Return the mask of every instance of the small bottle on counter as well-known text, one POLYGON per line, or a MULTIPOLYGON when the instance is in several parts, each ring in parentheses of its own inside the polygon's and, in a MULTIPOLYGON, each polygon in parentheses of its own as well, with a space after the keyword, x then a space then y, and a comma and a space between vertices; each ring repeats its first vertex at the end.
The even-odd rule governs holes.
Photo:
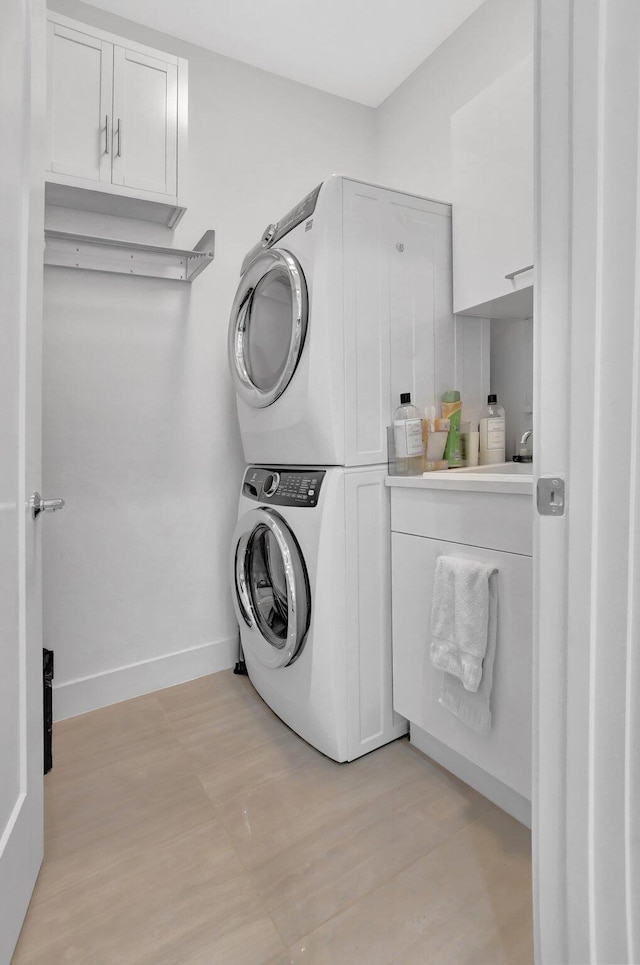
POLYGON ((505 409, 497 403, 497 397, 494 393, 488 397, 487 405, 482 411, 479 425, 480 435, 480 441, 479 459, 480 465, 491 465, 505 462, 505 409))
POLYGON ((470 467, 477 466, 479 458, 479 432, 477 423, 466 422, 461 424, 461 432, 460 436, 461 442, 461 451, 464 467, 470 467))
POLYGON ((411 403, 411 393, 402 393, 400 397, 400 406, 395 410, 393 419, 396 469, 398 475, 406 475, 421 474, 423 470, 423 445, 422 422, 418 408, 411 403))
POLYGON ((444 457, 447 461, 450 469, 462 466, 462 461, 460 441, 460 430, 461 410, 462 406, 460 392, 455 389, 444 393, 442 397, 442 417, 448 419, 450 424, 449 433, 444 453, 444 457))
POLYGON ((424 472, 428 472, 448 468, 448 464, 443 458, 445 446, 448 438, 450 423, 449 419, 436 418, 436 408, 434 404, 425 409, 425 418, 423 422, 424 462, 423 466, 424 472))

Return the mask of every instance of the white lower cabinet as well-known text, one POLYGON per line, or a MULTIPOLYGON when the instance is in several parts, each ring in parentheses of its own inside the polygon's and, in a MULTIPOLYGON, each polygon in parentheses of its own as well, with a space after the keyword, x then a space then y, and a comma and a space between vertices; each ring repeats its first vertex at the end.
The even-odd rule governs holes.
MULTIPOLYGON (((528 824, 531 792, 532 612, 532 558, 528 555, 404 532, 392 532, 392 589, 394 710, 410 720, 412 740, 418 747, 528 824), (440 554, 491 564, 497 569, 498 599, 497 641, 491 699, 492 728, 486 737, 473 732, 438 703, 444 675, 430 664, 430 626, 435 566, 440 554)), ((456 502, 473 503, 475 498, 493 499, 497 517, 502 497, 498 495, 444 492, 420 492, 420 502, 436 501, 443 529, 447 529, 447 516, 456 519, 456 502)), ((523 496, 507 498, 520 502, 523 517, 530 519, 531 498, 523 496)), ((392 519, 394 500, 402 500, 417 491, 392 490, 392 519)))

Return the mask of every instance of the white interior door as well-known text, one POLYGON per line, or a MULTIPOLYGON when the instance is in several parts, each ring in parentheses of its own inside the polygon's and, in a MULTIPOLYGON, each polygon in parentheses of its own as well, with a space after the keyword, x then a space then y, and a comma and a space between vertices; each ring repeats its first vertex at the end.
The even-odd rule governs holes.
POLYGON ((534 889, 537 962, 546 963, 628 963, 640 961, 640 113, 640 6, 636 0, 537 0, 537 157, 538 211, 535 295, 536 464, 538 474, 566 479, 566 514, 537 518, 535 551, 537 631, 534 769, 534 889))
POLYGON ((0 322, 1 340, 0 363, 0 715, 0 963, 10 961, 41 862, 43 849, 42 806, 42 659, 40 555, 40 524, 32 520, 28 499, 40 482, 40 446, 41 398, 40 346, 41 336, 43 231, 45 10, 43 0, 5 0, 0 35, 0 203, 0 322))

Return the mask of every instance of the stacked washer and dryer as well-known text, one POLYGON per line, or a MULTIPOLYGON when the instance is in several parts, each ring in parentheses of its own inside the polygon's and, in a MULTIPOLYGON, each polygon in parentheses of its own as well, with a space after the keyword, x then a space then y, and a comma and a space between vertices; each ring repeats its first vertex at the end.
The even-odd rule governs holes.
POLYGON ((453 384, 454 333, 451 299, 451 205, 334 175, 314 190, 280 221, 271 226, 245 258, 230 320, 229 361, 237 395, 238 417, 247 467, 242 484, 232 550, 233 596, 247 668, 254 687, 279 717, 308 742, 336 761, 350 761, 404 734, 408 725, 392 708, 390 530, 386 432, 401 392, 411 391, 415 400, 431 401, 453 384))

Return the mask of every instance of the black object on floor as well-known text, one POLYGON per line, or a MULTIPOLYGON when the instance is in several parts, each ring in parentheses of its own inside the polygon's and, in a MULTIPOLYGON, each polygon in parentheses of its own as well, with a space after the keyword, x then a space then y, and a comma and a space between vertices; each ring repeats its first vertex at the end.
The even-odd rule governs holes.
POLYGON ((52 766, 52 724, 53 720, 52 705, 52 682, 54 675, 54 651, 43 648, 43 723, 44 735, 44 774, 51 770, 52 766))
POLYGON ((242 645, 239 635, 238 637, 238 660, 236 663, 233 671, 235 675, 241 675, 248 676, 248 672, 246 666, 244 658, 242 645))

